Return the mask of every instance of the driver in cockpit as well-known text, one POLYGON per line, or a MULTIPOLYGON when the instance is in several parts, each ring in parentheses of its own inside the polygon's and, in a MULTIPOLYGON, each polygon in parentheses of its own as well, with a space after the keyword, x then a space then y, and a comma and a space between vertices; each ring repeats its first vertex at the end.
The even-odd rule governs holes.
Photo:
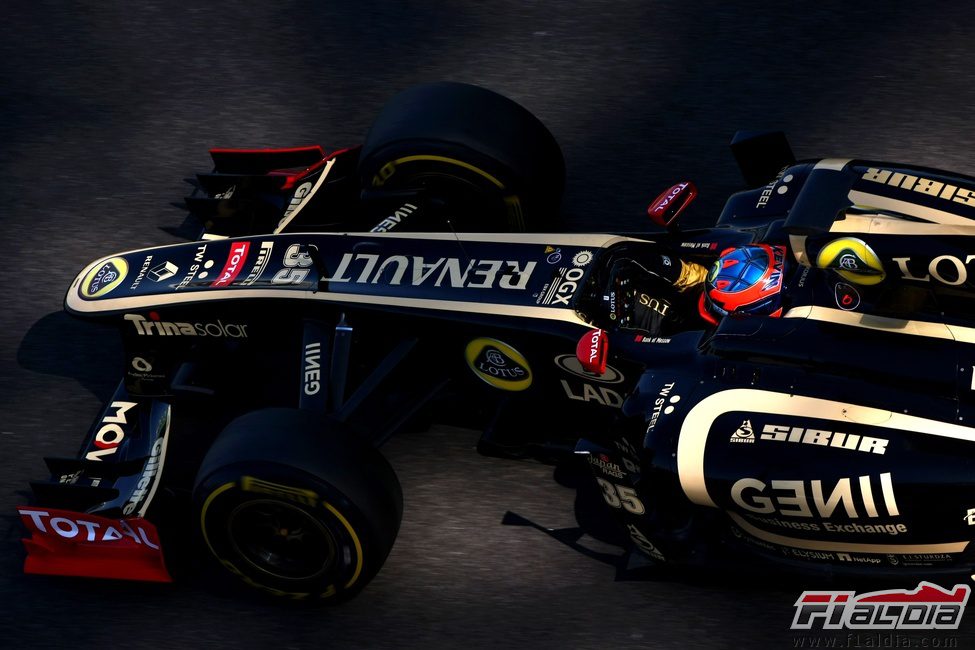
POLYGON ((732 313, 739 314, 777 316, 782 312, 781 292, 784 279, 786 250, 784 246, 757 244, 726 249, 709 270, 698 263, 663 254, 638 261, 628 258, 617 260, 613 265, 609 290, 603 298, 608 304, 610 316, 620 329, 636 330, 654 336, 668 336, 676 332, 716 325, 722 317, 732 313), (696 312, 704 322, 693 316, 696 312))
POLYGON ((688 328, 688 315, 693 314, 694 306, 707 274, 706 268, 700 264, 662 254, 649 259, 644 258, 639 261, 629 258, 620 259, 614 263, 607 293, 602 298, 609 308, 609 316, 619 328, 637 330, 653 336, 665 336, 688 328))
MULTIPOLYGON (((676 332, 718 325, 722 318, 729 315, 780 317, 784 310, 784 289, 789 269, 789 253, 786 246, 760 243, 729 248, 723 251, 708 271, 698 263, 664 255, 636 260, 628 258, 617 260, 613 265, 609 290, 603 301, 609 301, 610 317, 620 329, 638 330, 653 336, 667 336, 676 332), (695 311, 704 322, 693 317, 695 311)), ((821 274, 823 285, 840 309, 855 309, 860 303, 860 293, 883 280, 882 265, 864 243, 847 237, 838 239, 823 247, 813 268, 807 267, 797 285, 801 288, 808 273, 821 274)), ((790 296, 790 300, 809 300, 812 295, 790 296)))
POLYGON ((705 280, 705 287, 699 299, 698 312, 704 320, 716 326, 721 318, 730 314, 757 315, 776 317, 782 315, 782 290, 785 278, 787 250, 785 246, 776 246, 765 244, 754 244, 725 250, 713 264, 705 280))

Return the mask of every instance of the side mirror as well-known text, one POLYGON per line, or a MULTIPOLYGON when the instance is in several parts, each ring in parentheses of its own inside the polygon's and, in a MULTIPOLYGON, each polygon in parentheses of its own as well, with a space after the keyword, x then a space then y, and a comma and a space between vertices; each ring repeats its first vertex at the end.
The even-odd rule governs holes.
POLYGON ((582 367, 585 371, 601 375, 606 372, 608 353, 608 338, 604 329, 593 329, 586 333, 578 342, 576 356, 582 367))
POLYGON ((660 227, 671 230, 681 212, 695 199, 698 193, 696 186, 692 182, 686 181, 675 185, 661 193, 648 207, 647 212, 651 220, 660 227))

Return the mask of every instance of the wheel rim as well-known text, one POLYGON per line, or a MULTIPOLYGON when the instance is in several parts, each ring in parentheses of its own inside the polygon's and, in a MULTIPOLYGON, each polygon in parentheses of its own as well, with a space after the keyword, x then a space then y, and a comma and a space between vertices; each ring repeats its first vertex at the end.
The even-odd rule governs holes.
POLYGON ((305 580, 317 577, 329 570, 335 563, 337 546, 333 535, 325 525, 305 510, 295 505, 270 499, 250 500, 237 506, 228 517, 229 538, 237 554, 255 568, 274 577, 291 580, 305 580))

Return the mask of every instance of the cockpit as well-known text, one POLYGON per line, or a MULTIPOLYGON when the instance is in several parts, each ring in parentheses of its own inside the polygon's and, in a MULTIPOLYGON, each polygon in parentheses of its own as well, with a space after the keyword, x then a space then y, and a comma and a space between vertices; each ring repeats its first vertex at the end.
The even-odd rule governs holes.
POLYGON ((652 336, 667 336, 676 332, 705 325, 695 318, 696 304, 708 271, 703 264, 660 252, 631 251, 623 248, 601 273, 595 276, 588 295, 580 303, 580 307, 595 325, 614 330, 630 330, 652 336))

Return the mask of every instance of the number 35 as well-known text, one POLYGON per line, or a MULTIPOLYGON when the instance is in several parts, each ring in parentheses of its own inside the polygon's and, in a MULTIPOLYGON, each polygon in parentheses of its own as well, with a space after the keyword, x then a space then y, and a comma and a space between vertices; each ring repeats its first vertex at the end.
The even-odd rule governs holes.
POLYGON ((614 508, 622 508, 631 513, 637 515, 641 515, 645 513, 645 507, 637 496, 636 489, 631 487, 616 485, 602 478, 595 479, 603 491, 603 497, 608 505, 614 508))
POLYGON ((309 267, 313 265, 313 260, 307 252, 302 252, 298 244, 292 244, 287 248, 285 256, 282 263, 285 268, 278 271, 272 279, 272 284, 280 285, 283 284, 301 284, 307 277, 310 271, 309 267))

